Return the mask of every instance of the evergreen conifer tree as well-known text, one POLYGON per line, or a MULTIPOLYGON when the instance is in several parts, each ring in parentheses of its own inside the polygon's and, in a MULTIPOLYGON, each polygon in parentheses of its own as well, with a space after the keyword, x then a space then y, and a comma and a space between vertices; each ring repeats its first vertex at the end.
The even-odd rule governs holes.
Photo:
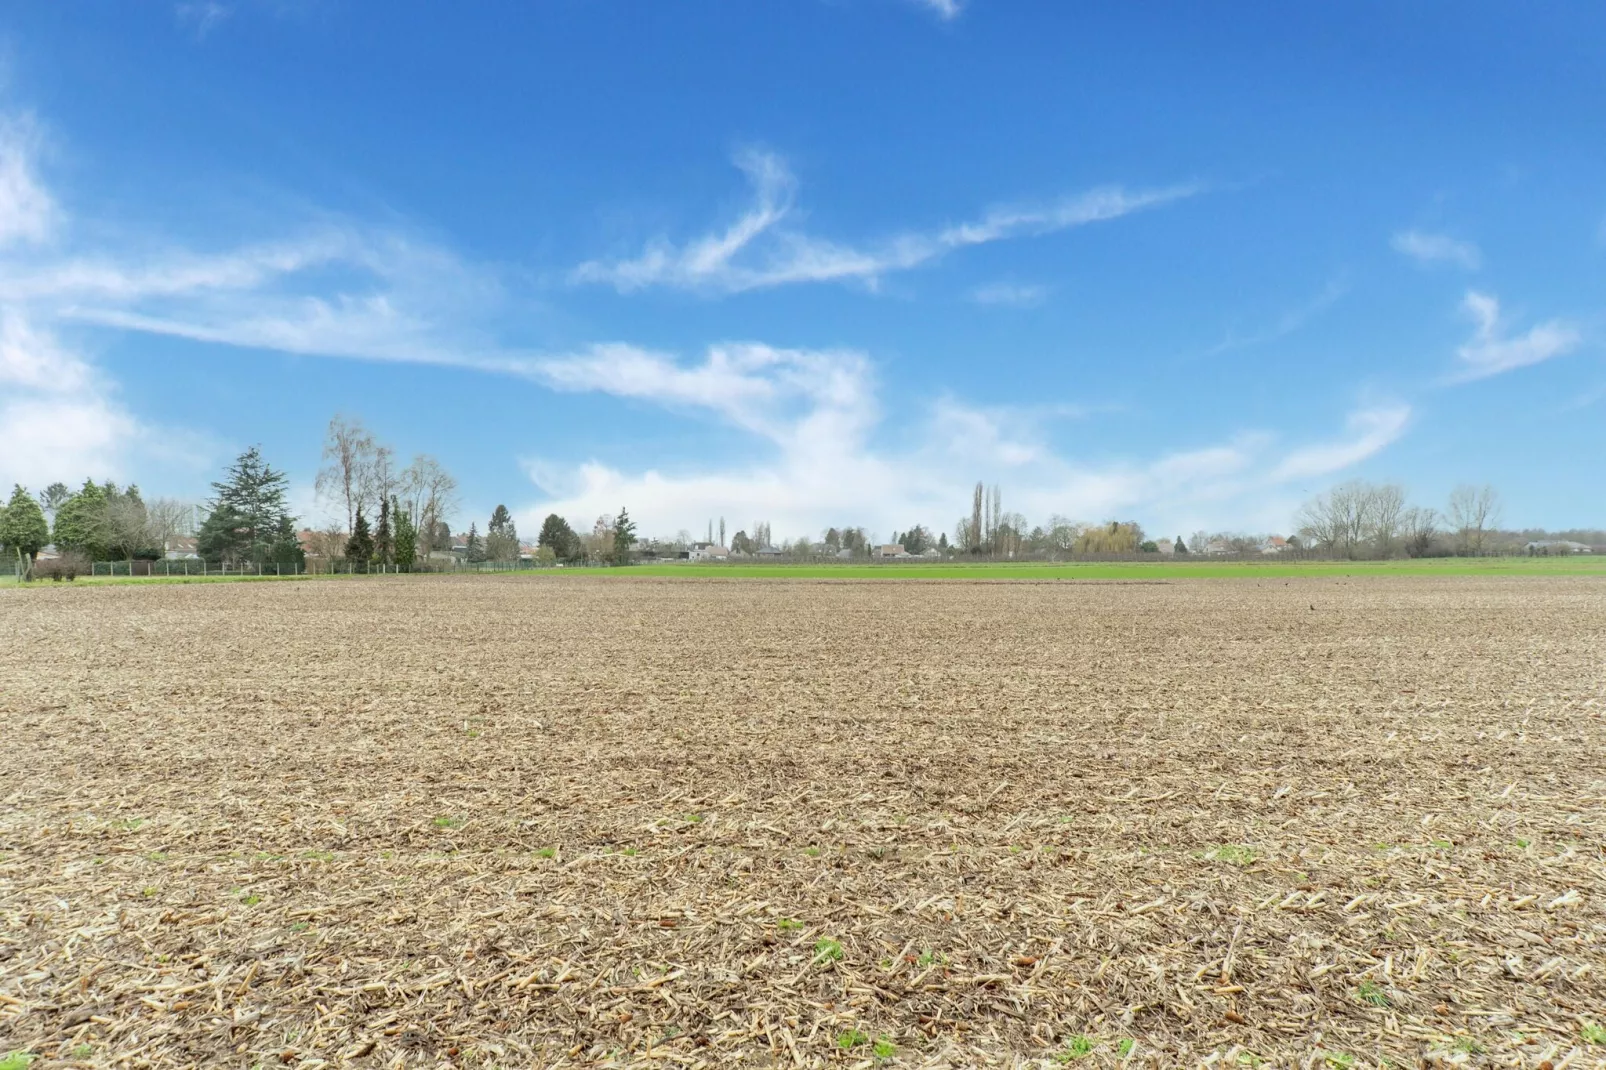
POLYGON ((545 518, 538 539, 538 546, 550 548, 557 560, 567 562, 575 560, 584 553, 578 536, 565 519, 554 513, 545 518))
POLYGON ((286 513, 281 513, 274 532, 274 538, 269 550, 268 560, 277 566, 291 568, 293 573, 300 573, 305 565, 305 552, 301 545, 295 526, 295 519, 286 513))
POLYGON ((388 566, 394 562, 394 538, 391 521, 391 501, 387 498, 381 497, 378 525, 374 531, 374 557, 379 564, 388 566))
POLYGON ((1180 535, 1176 539, 1174 545, 1174 553, 1180 555, 1188 554, 1190 551, 1183 539, 1180 535))
POLYGON ((615 520, 613 527, 613 563, 618 566, 627 565, 629 561, 630 549, 635 540, 636 526, 630 518, 626 509, 622 508, 615 520))
POLYGON ((47 520, 53 520, 57 510, 71 498, 73 492, 63 483, 58 481, 51 484, 37 496, 47 520))
POLYGON ((497 561, 517 561, 519 548, 516 526, 506 505, 499 504, 493 512, 487 532, 486 543, 486 554, 489 559, 497 561))
POLYGON ((278 561, 281 555, 296 556, 289 548, 294 542, 294 519, 286 508, 287 478, 264 462, 257 447, 252 447, 240 455, 228 469, 226 479, 212 484, 215 493, 210 513, 200 528, 197 540, 199 554, 209 561, 260 565, 266 561, 278 561))
POLYGON ((366 568, 374 557, 375 543, 364 512, 359 508, 356 513, 353 531, 346 544, 346 556, 354 571, 359 566, 366 568))
POLYGON ((391 505, 391 514, 395 520, 394 543, 393 553, 395 563, 404 571, 410 571, 418 557, 418 546, 417 531, 407 510, 400 508, 394 498, 391 505))
POLYGON ((478 534, 476 523, 471 523, 470 531, 466 543, 466 560, 471 563, 479 563, 486 560, 486 555, 484 545, 478 534))
POLYGON ((38 553, 49 540, 49 528, 39 504, 20 484, 15 486, 11 498, 0 511, 0 544, 13 559, 22 564, 22 573, 25 578, 30 574, 38 553))
POLYGON ((96 561, 107 559, 110 551, 107 545, 106 512, 108 496, 104 488, 87 479, 82 488, 58 508, 51 538, 58 550, 80 553, 96 561))

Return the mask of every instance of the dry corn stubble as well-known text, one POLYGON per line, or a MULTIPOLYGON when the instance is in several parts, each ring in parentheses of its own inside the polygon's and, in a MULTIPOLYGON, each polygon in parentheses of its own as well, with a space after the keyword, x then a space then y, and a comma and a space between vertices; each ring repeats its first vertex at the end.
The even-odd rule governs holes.
POLYGON ((1425 1059, 1587 1066, 1606 1055, 1606 833, 1606 583, 1589 578, 1212 581, 1148 585, 746 582, 406 576, 373 581, 0 591, 0 778, 0 1047, 88 1065, 504 1066, 1188 1064, 1318 1066, 1418 1065, 1425 1059))

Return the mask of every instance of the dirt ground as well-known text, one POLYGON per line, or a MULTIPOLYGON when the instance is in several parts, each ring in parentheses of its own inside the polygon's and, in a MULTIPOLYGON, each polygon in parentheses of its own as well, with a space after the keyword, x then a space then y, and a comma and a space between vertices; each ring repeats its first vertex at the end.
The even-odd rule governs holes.
POLYGON ((31 1052, 40 1066, 1021 1066, 1599 1066, 1606 1057, 1606 582, 1598 578, 1331 578, 1150 583, 841 583, 482 576, 0 591, 0 1052, 31 1052))

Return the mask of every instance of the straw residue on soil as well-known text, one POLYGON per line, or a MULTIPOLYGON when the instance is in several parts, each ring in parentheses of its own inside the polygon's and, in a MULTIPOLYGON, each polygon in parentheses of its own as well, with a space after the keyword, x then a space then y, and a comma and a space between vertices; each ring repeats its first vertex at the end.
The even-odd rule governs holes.
POLYGON ((507 577, 401 578, 368 581, 0 591, 0 1048, 90 1065, 695 1066, 1178 1064, 1344 1066, 1593 1064, 1606 1055, 1605 584, 1587 578, 1226 581, 1149 585, 839 584, 507 577))

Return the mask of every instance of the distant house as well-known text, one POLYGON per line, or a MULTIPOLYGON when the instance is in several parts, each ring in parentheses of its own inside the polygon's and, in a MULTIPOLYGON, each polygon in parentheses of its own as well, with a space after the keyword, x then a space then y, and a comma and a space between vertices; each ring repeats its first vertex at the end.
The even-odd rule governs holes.
POLYGON ((902 544, 890 544, 877 547, 874 555, 879 558, 906 558, 911 556, 902 544))
POLYGON ((709 542, 694 542, 689 549, 681 552, 680 558, 690 560, 726 560, 730 555, 729 549, 724 546, 709 542))
POLYGON ((1536 540, 1526 544, 1525 551, 1531 555, 1554 555, 1587 554, 1593 553, 1595 548, 1590 545, 1570 540, 1536 540))
POLYGON ((1156 546, 1158 553, 1165 555, 1171 555, 1175 553, 1175 544, 1173 540, 1167 538, 1156 541, 1156 546))
POLYGON ((854 552, 851 548, 843 547, 836 551, 835 556, 840 559, 850 559, 854 556, 854 552))
POLYGON ((942 555, 941 551, 935 547, 929 547, 918 556, 929 558, 940 558, 942 555))
POLYGON ((1226 540, 1218 538, 1209 539, 1204 548, 1203 552, 1212 555, 1222 555, 1230 553, 1231 549, 1226 540))
POLYGON ((783 556, 783 551, 772 546, 765 546, 755 550, 754 555, 758 557, 773 559, 783 556))
POLYGON ((197 538, 192 536, 173 536, 166 540, 164 548, 164 559, 169 560, 194 560, 199 558, 197 538))
POLYGON ((1273 535, 1268 537, 1261 545, 1260 552, 1264 554, 1277 554, 1285 552, 1290 549, 1288 542, 1282 537, 1273 535))

